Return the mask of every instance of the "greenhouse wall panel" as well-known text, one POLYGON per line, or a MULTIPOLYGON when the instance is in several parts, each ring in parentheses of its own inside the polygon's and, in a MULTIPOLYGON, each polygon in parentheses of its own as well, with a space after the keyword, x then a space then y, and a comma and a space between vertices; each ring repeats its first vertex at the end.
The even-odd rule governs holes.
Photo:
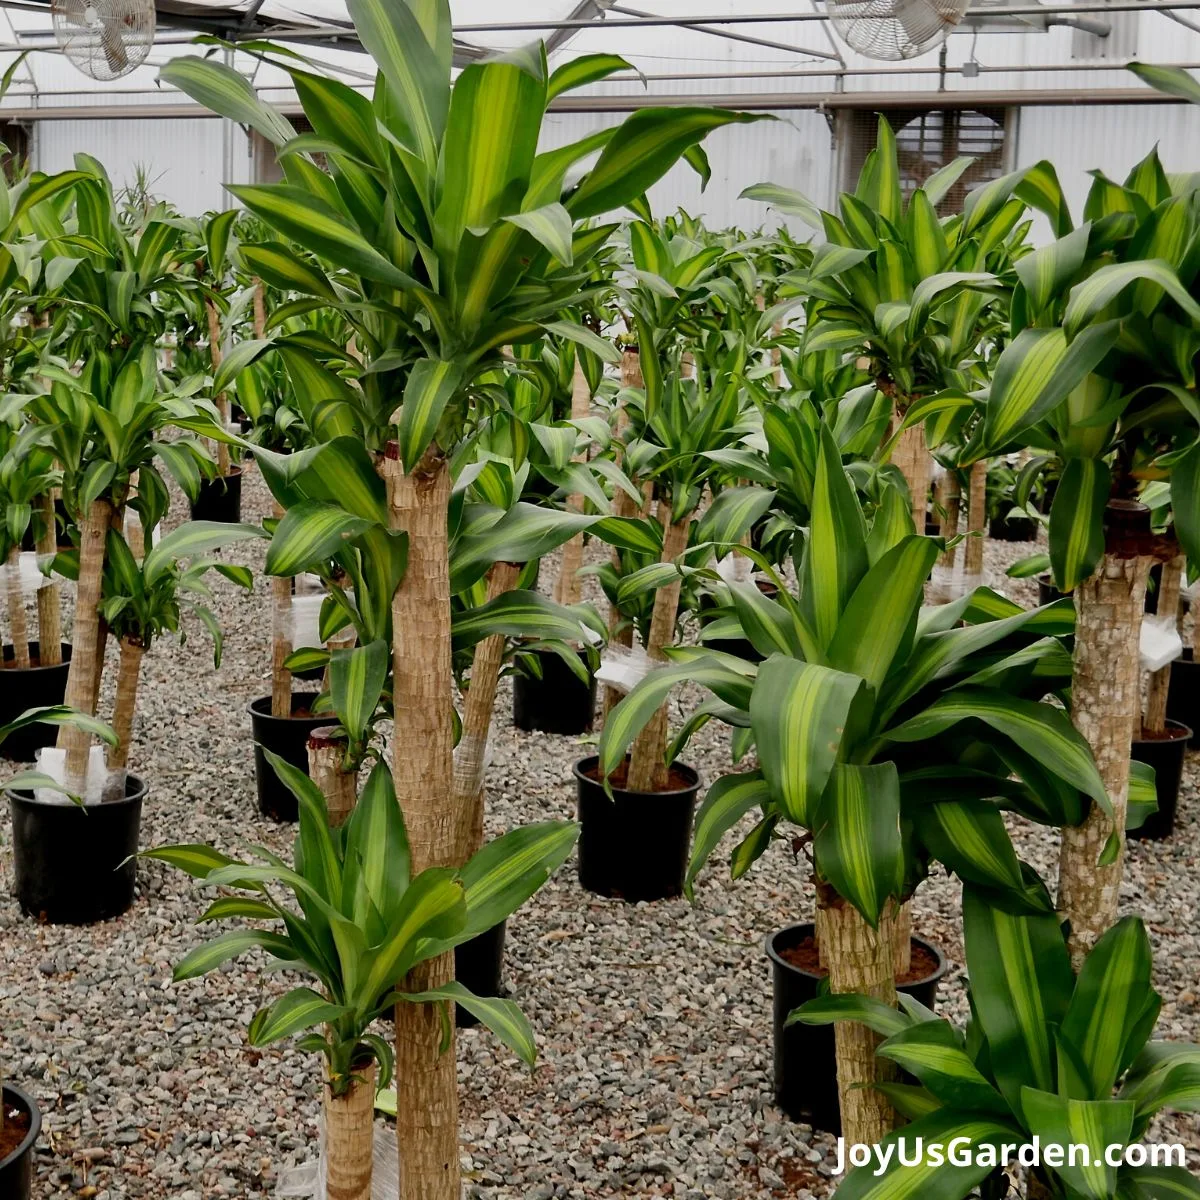
POLYGON ((227 160, 232 164, 232 182, 249 179, 248 143, 241 129, 210 118, 176 120, 137 119, 113 120, 50 120, 38 122, 34 142, 37 167, 45 172, 55 172, 71 168, 76 151, 84 150, 104 164, 118 188, 134 183, 141 168, 152 193, 172 203, 188 216, 231 207, 234 201, 224 189, 227 160), (231 155, 226 156, 224 138, 231 134, 231 155))
MULTIPOLYGON (((1021 110, 1018 124, 1016 158, 1019 167, 1045 159, 1053 161, 1076 218, 1080 218, 1091 181, 1087 173, 1095 168, 1120 181, 1156 145, 1167 172, 1184 172, 1194 168, 1195 150, 1200 143, 1200 106, 1167 104, 1151 105, 1029 107, 1021 110)), ((1049 240, 1048 227, 1039 229, 1043 240, 1049 240)))

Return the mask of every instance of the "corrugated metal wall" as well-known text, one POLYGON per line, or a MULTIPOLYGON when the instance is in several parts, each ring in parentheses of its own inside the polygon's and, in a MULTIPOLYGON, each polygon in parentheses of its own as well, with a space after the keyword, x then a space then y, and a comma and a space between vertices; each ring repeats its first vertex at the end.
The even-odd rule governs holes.
POLYGON ((36 167, 49 173, 71 168, 76 151, 86 151, 105 165, 117 189, 132 183, 139 167, 145 168, 153 192, 189 216, 233 207, 234 201, 221 184, 249 180, 248 142, 240 128, 231 127, 233 178, 225 180, 224 121, 200 118, 179 120, 49 120, 36 123, 33 141, 33 156, 36 167))
MULTIPOLYGON (((835 146, 825 115, 811 111, 777 113, 778 119, 716 131, 707 142, 713 174, 708 189, 702 195, 698 177, 688 167, 678 166, 651 190, 651 204, 658 215, 682 207, 717 228, 735 224, 746 229, 779 221, 760 204, 737 199, 743 188, 766 179, 801 191, 820 204, 829 205, 834 197, 835 146)), ((1022 166, 1046 158, 1055 163, 1076 213, 1080 212, 1089 182, 1086 172, 1096 167, 1119 179, 1157 143, 1168 172, 1200 170, 1200 106, 1179 105, 1025 107, 1015 121, 1014 165, 1022 166)), ((231 206, 231 198, 223 189, 223 123, 214 119, 160 120, 42 121, 34 129, 33 152, 36 167, 49 172, 70 168, 75 151, 86 150, 106 165, 118 186, 130 182, 139 163, 147 166, 155 191, 190 215, 231 206)), ((563 145, 624 118, 613 114, 568 113, 549 116, 543 139, 545 148, 563 145)), ((233 182, 251 178, 247 141, 239 129, 233 129, 233 182)))

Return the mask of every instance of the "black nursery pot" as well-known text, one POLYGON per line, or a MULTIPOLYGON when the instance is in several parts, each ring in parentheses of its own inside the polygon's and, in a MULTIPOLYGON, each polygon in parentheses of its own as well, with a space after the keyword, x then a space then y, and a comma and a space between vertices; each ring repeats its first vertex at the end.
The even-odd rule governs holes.
MULTIPOLYGON (((1189 647, 1184 649, 1182 657, 1172 662, 1167 705, 1167 717, 1172 721, 1188 726, 1194 731, 1200 730, 1200 665, 1195 661, 1193 648, 1189 647)), ((1194 733, 1188 745, 1194 749, 1200 746, 1200 734, 1194 733)))
POLYGON ((1048 574, 1038 575, 1036 581, 1038 586, 1039 600, 1039 606, 1044 606, 1064 598, 1065 594, 1058 590, 1054 584, 1052 576, 1048 574))
MULTIPOLYGON (((455 979, 476 995, 487 998, 501 996, 501 979, 507 922, 503 922, 455 948, 455 979)), ((456 1027, 471 1028, 478 1025, 478 1020, 460 1006, 456 1005, 456 1027)))
POLYGON ((191 519, 197 521, 211 521, 225 523, 237 523, 241 520, 242 468, 232 467, 229 475, 201 482, 198 498, 191 506, 191 519))
MULTIPOLYGON (((585 685, 555 652, 543 650, 531 651, 541 666, 541 679, 519 671, 513 678, 513 722, 517 729, 567 735, 577 735, 592 729, 596 700, 596 684, 593 671, 588 671, 589 682, 585 685)), ((587 666, 587 653, 579 651, 580 660, 587 666)))
POLYGON ((989 523, 989 537, 994 540, 998 540, 1010 542, 1029 542, 1036 540, 1037 524, 1032 518, 1024 517, 1010 518, 998 517, 992 519, 989 523))
POLYGON ((149 788, 140 778, 127 774, 124 798, 85 806, 38 803, 30 790, 7 789, 13 825, 14 890, 23 913, 51 924, 88 924, 122 915, 133 903, 142 806, 149 788))
MULTIPOLYGON (((0 726, 13 721, 27 709, 62 704, 65 696, 72 647, 64 642, 61 648, 62 664, 18 670, 13 666, 14 652, 12 645, 3 646, 4 675, 0 675, 0 726)), ((39 723, 21 728, 0 743, 0 757, 18 762, 30 762, 36 759, 38 750, 55 744, 59 728, 48 724, 39 723)), ((40 651, 39 643, 35 641, 29 644, 31 659, 37 658, 40 651)))
POLYGON ((1166 736, 1158 738, 1136 738, 1132 741, 1131 759, 1154 767, 1158 808, 1138 829, 1129 831, 1128 837, 1140 840, 1164 840, 1174 832, 1183 767, 1187 748, 1194 735, 1193 728, 1174 720, 1167 720, 1166 736))
MULTIPOLYGON (((811 923, 793 925, 768 936, 765 947, 773 973, 774 1083, 776 1104, 793 1120, 809 1122, 813 1127, 840 1136, 841 1122, 837 1085, 834 1030, 832 1026, 785 1025, 789 1013, 821 993, 823 978, 788 962, 781 955, 814 936, 815 926, 811 923)), ((912 946, 924 948, 938 963, 933 972, 926 978, 896 987, 933 1010, 939 982, 949 966, 937 948, 915 937, 912 946)))
POLYGON ((605 792, 602 783, 590 775, 597 769, 598 757, 592 756, 575 763, 580 831, 578 862, 579 881, 585 890, 631 902, 650 901, 678 896, 682 893, 690 846, 693 816, 700 779, 697 771, 681 763, 672 764, 673 790, 648 794, 613 787, 611 800, 605 792))
POLYGON ((41 1129, 41 1114, 36 1102, 21 1089, 6 1083, 2 1090, 2 1101, 6 1115, 14 1109, 21 1111, 29 1117, 29 1128, 19 1145, 9 1154, 0 1161, 0 1197, 4 1200, 31 1200, 35 1161, 35 1148, 41 1129))
MULTIPOLYGON (((259 812, 277 821, 294 822, 299 818, 296 798, 279 778, 266 758, 264 750, 270 750, 290 764, 308 773, 307 741, 313 730, 330 724, 331 714, 297 716, 278 718, 271 715, 271 696, 254 700, 249 707, 254 743, 255 771, 259 812)), ((293 714, 306 712, 317 697, 317 693, 292 693, 291 706, 293 714)))

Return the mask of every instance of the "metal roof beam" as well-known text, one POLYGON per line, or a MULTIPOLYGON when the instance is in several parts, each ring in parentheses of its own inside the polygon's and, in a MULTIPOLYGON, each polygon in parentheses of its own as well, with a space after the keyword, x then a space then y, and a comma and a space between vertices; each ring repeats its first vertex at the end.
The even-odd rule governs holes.
MULTIPOLYGON (((581 0, 566 20, 571 21, 586 21, 585 29, 603 21, 608 10, 613 7, 614 0, 581 0)), ((572 39, 579 30, 567 28, 560 28, 554 30, 546 40, 547 54, 552 54, 572 39)))
MULTIPOLYGON (((840 56, 826 51, 810 49, 792 44, 757 37, 707 25, 689 26, 695 32, 706 34, 729 40, 787 52, 801 54, 841 62, 840 56)), ((657 15, 614 3, 611 11, 631 16, 643 18, 653 17, 657 15)))

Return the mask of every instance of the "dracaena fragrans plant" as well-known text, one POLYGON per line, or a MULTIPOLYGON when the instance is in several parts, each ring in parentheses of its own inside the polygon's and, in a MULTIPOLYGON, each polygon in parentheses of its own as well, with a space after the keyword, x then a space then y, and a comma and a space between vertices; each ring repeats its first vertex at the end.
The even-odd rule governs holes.
POLYGON ((897 1106, 913 1123, 885 1139, 881 1152, 892 1151, 887 1167, 853 1170, 836 1191, 840 1200, 891 1200, 932 1195, 957 1200, 978 1194, 990 1200, 1012 1195, 1002 1152, 1038 1143, 1040 1163, 1026 1166, 1026 1196, 1098 1200, 1200 1196, 1200 1182, 1182 1165, 1112 1163, 1112 1149, 1141 1142, 1160 1111, 1195 1112, 1200 1106, 1200 1046, 1151 1039, 1162 1002, 1152 983, 1151 947, 1142 921, 1128 916, 1101 937, 1075 974, 1062 930, 1054 914, 1013 914, 970 885, 964 889, 963 920, 972 1019, 962 1030, 906 997, 899 1012, 863 995, 825 996, 800 1007, 790 1019, 808 1023, 865 1022, 883 1039, 876 1053, 915 1077, 915 1083, 883 1085, 897 1106), (951 1162, 945 1151, 956 1138, 971 1149, 966 1163, 951 1162), (902 1139, 919 1158, 902 1164, 894 1150, 902 1139), (942 1149, 940 1163, 930 1148, 942 1149))
MULTIPOLYGON (((317 165, 289 122, 258 99, 246 79, 215 62, 185 56, 167 65, 162 77, 222 115, 253 127, 277 146, 285 178, 281 184, 235 188, 235 194, 274 231, 262 253, 243 243, 239 253, 250 270, 343 312, 363 362, 362 380, 346 400, 355 435, 373 456, 388 488, 386 525, 407 534, 407 570, 394 580, 393 621, 396 791, 417 851, 417 867, 461 864, 470 834, 464 813, 450 811, 453 740, 449 562, 450 456, 486 402, 476 382, 499 364, 503 348, 556 331, 586 343, 596 335, 564 318, 590 280, 590 266, 614 227, 582 223, 635 201, 711 129, 754 117, 699 107, 636 112, 618 126, 554 151, 537 152, 546 108, 556 96, 628 66, 617 56, 589 54, 551 71, 542 44, 468 65, 454 78, 452 21, 448 0, 350 0, 349 15, 379 74, 369 96, 280 56, 320 143, 327 171, 317 165), (595 163, 578 179, 568 177, 575 165, 595 154, 595 163), (289 251, 287 240, 316 256, 310 261, 289 251)), ((400 1097, 398 1123, 403 1197, 457 1198, 459 1190, 455 1080, 452 1056, 439 1057, 440 1031, 424 1015, 398 1007, 396 1025, 399 1076, 409 1093, 400 1097)), ((452 959, 444 954, 417 967, 414 987, 436 986, 450 978, 452 959)), ((344 494, 338 475, 326 479, 324 498, 341 504, 344 494)))
MULTIPOLYGON (((643 525, 657 543, 657 553, 646 562, 646 550, 633 546, 634 554, 597 573, 618 610, 637 626, 650 660, 661 661, 667 648, 675 642, 683 578, 700 570, 712 574, 704 564, 716 546, 722 552, 745 536, 771 503, 772 492, 756 486, 730 486, 721 453, 739 448, 759 427, 757 411, 748 399, 744 376, 747 348, 739 343, 711 367, 700 355, 695 358, 693 378, 681 378, 679 349, 665 360, 669 365, 659 386, 628 394, 625 403, 628 413, 623 460, 629 474, 640 483, 649 499, 643 525), (695 521, 706 491, 718 493, 702 519, 695 521)), ((636 792, 663 791, 669 780, 667 712, 665 706, 657 712, 632 746, 624 787, 636 792)))
MULTIPOLYGON (((104 169, 87 155, 77 155, 77 171, 68 173, 70 208, 45 203, 30 209, 30 220, 43 245, 44 274, 54 271, 60 335, 54 343, 62 365, 47 364, 39 371, 51 390, 30 400, 27 412, 46 429, 62 474, 63 499, 68 513, 77 524, 80 547, 79 580, 67 701, 82 711, 93 711, 106 638, 99 612, 105 546, 110 526, 121 524, 127 507, 137 511, 143 529, 152 529, 167 509, 168 493, 158 467, 163 464, 188 496, 195 496, 208 455, 194 438, 155 442, 154 434, 177 418, 192 418, 203 403, 192 398, 194 388, 176 387, 160 375, 156 346, 166 328, 167 296, 196 287, 174 255, 183 231, 157 208, 133 229, 124 224, 104 169)), ((59 738, 66 751, 67 786, 81 792, 88 752, 88 738, 80 729, 65 728, 59 738)))
POLYGON ((1056 202, 1058 239, 1016 262, 1019 283, 1011 303, 1011 340, 995 362, 979 428, 963 455, 968 460, 1028 446, 1035 453, 1016 484, 1017 499, 1023 503, 1042 471, 1059 473, 1049 519, 1049 558, 1058 588, 1075 593, 1078 616, 1072 714, 1103 766, 1114 814, 1098 809, 1064 837, 1058 903, 1069 920, 1076 960, 1115 918, 1120 877, 1130 744, 1140 696, 1139 633, 1147 572, 1152 560, 1171 561, 1183 549, 1194 562, 1200 553, 1200 411, 1197 405, 1195 362, 1200 346, 1200 304, 1195 295, 1200 256, 1200 205, 1193 184, 1172 182, 1153 151, 1121 184, 1097 173, 1077 228, 1060 196, 1056 202), (1172 527, 1156 534, 1139 496, 1147 486, 1170 481, 1172 527))
MULTIPOLYGON (((863 991, 894 1007, 897 953, 896 913, 922 880, 932 859, 1023 910, 1046 907, 1042 893, 1028 886, 1001 817, 1005 807, 1047 825, 1081 820, 1085 796, 1106 807, 1108 800, 1086 744, 1059 707, 1042 699, 1069 679, 1070 659, 1059 638, 1073 627, 1069 604, 1027 611, 983 588, 952 604, 923 608, 923 586, 942 543, 914 533, 905 497, 898 487, 887 488, 869 528, 831 432, 821 427, 807 541, 794 594, 764 558, 760 563, 780 591, 773 601, 750 583, 728 585, 743 633, 766 660, 758 664, 698 648, 677 648, 609 715, 599 747, 601 771, 611 770, 675 685, 689 679, 713 693, 685 727, 689 732, 713 717, 734 726, 736 750, 757 752, 758 768, 724 777, 711 787, 698 816, 688 888, 724 834, 757 808, 760 819, 732 856, 734 875, 741 874, 768 848, 782 826, 798 826, 811 849, 817 896, 818 932, 834 992, 863 991)), ((885 1098, 867 1087, 876 1077, 869 1030, 849 1025, 838 1031, 838 1079, 843 1120, 850 1140, 876 1141, 894 1119, 885 1098)))
POLYGON ((381 1088, 391 1080, 394 1059, 391 1045, 371 1029, 374 1022, 395 1004, 423 1007, 442 1030, 442 1052, 452 1042, 450 1004, 461 1003, 531 1066, 535 1055, 532 1029, 518 1007, 509 1000, 477 997, 453 980, 418 993, 411 990, 412 967, 441 955, 503 920, 530 897, 569 854, 577 833, 571 824, 553 822, 518 829, 484 848, 459 870, 433 867, 418 871, 387 766, 377 762, 357 804, 343 825, 333 828, 321 790, 302 772, 271 754, 272 765, 298 799, 299 829, 291 866, 272 856, 257 864, 236 861, 208 845, 167 845, 145 854, 182 869, 209 887, 231 889, 211 902, 200 922, 238 920, 242 925, 195 948, 175 968, 177 982, 198 977, 251 950, 265 951, 273 965, 308 979, 257 1012, 248 1027, 250 1044, 262 1047, 299 1034, 301 1047, 321 1054, 325 1061, 325 1164, 331 1192, 355 1200, 370 1200, 375 1068, 381 1088))
MULTIPOLYGON (((181 644, 187 637, 181 621, 185 613, 201 621, 213 639, 215 668, 220 666, 223 638, 216 617, 203 601, 213 594, 204 578, 211 570, 249 591, 253 585, 250 569, 204 557, 213 550, 264 536, 260 527, 209 522, 185 523, 154 545, 152 531, 146 532, 140 556, 132 550, 121 531, 108 530, 100 611, 120 651, 112 725, 119 741, 108 752, 109 770, 123 770, 128 765, 143 657, 163 633, 179 634, 181 644)), ((79 556, 63 553, 56 562, 66 575, 77 574, 79 556)))
POLYGON ((755 185, 742 194, 797 217, 826 238, 806 266, 780 280, 781 301, 793 294, 806 311, 805 353, 832 351, 866 360, 870 375, 892 402, 897 428, 906 422, 905 434, 888 447, 909 483, 915 525, 923 526, 931 470, 921 424, 937 406, 932 397, 949 390, 962 394, 967 370, 1003 326, 1006 297, 1011 288, 1011 262, 1023 249, 1028 204, 1047 209, 1046 190, 1058 189, 1052 166, 1045 162, 986 183, 967 193, 961 214, 939 216, 938 210, 957 183, 969 178, 974 160, 962 156, 935 172, 905 202, 894 131, 886 116, 879 117, 877 146, 867 157, 854 192, 840 195, 837 213, 823 212, 799 193, 771 184, 755 185))

